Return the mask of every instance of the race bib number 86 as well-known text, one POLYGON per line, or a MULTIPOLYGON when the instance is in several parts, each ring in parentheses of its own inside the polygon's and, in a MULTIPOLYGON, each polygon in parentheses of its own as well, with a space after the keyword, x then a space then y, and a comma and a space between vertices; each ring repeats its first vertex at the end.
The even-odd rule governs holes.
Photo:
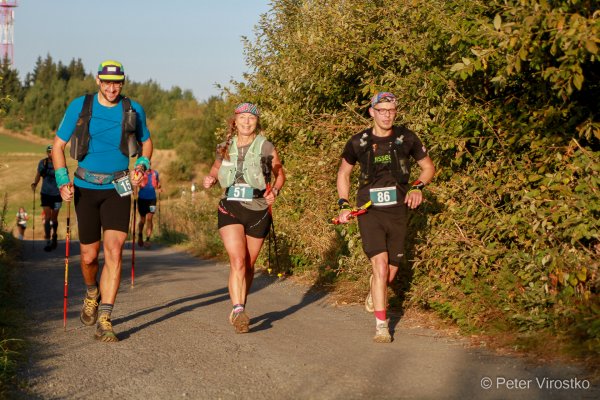
POLYGON ((370 199, 374 206, 378 206, 389 205, 397 204, 397 191, 396 187, 386 187, 382 188, 376 188, 370 189, 370 199))

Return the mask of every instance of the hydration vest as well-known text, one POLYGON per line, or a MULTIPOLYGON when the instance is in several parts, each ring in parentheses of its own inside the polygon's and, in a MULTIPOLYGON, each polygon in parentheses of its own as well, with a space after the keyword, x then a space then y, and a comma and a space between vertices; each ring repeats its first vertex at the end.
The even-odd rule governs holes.
MULTIPOLYGON (((372 131, 372 127, 352 137, 352 143, 353 149, 359 161, 361 171, 359 181, 361 186, 368 185, 373 181, 375 173, 375 161, 374 163, 375 154, 373 146, 372 131)), ((391 141, 389 155, 391 159, 390 170, 392 175, 398 184, 404 184, 408 183, 410 175, 410 163, 407 155, 402 150, 405 133, 410 132, 407 128, 394 126, 392 130, 391 141)))
MULTIPOLYGON (((266 188, 266 184, 261 165, 261 152, 262 146, 266 139, 263 135, 258 134, 253 141, 244 157, 242 169, 244 181, 253 188, 263 190, 266 188)), ((238 159, 237 137, 234 137, 229 148, 230 161, 223 160, 218 172, 218 179, 221 187, 226 188, 234 184, 237 173, 238 159)))
POLYGON ((50 172, 49 161, 49 159, 47 158, 43 160, 43 165, 41 173, 40 171, 40 176, 44 178, 46 178, 47 177, 49 172, 50 172))
MULTIPOLYGON (((92 111, 94 94, 86 94, 82 108, 73 134, 71 140, 70 156, 78 161, 83 160, 88 153, 90 137, 89 126, 92 115, 92 111)), ((121 153, 127 157, 133 157, 141 154, 141 146, 136 137, 136 112, 133 108, 130 100, 126 97, 120 96, 123 109, 122 128, 121 141, 119 146, 121 153)))
POLYGON ((156 188, 158 183, 157 176, 157 174, 155 170, 152 169, 147 171, 144 175, 143 181, 142 182, 141 187, 146 187, 149 182, 153 188, 156 188), (148 179, 148 177, 149 176, 152 178, 148 179))

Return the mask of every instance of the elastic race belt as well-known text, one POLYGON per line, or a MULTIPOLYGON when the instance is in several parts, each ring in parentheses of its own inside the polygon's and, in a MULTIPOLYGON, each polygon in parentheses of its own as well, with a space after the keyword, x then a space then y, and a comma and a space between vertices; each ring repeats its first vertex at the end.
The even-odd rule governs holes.
POLYGON ((129 174, 129 170, 125 170, 112 173, 103 173, 93 172, 81 167, 77 167, 75 172, 75 176, 89 183, 100 185, 112 183, 113 181, 129 174))
MULTIPOLYGON (((253 198, 259 198, 263 197, 263 196, 266 191, 266 189, 261 190, 259 189, 253 189, 253 198)), ((229 195, 228 194, 229 189, 231 186, 227 188, 226 188, 224 192, 225 196, 229 195)))

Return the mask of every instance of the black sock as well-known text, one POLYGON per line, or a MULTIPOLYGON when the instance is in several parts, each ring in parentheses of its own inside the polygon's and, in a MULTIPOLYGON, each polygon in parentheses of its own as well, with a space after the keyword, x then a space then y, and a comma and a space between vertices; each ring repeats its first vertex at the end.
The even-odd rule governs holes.
POLYGON ((48 241, 50 239, 51 227, 51 222, 50 220, 46 220, 44 223, 44 227, 45 237, 48 241))

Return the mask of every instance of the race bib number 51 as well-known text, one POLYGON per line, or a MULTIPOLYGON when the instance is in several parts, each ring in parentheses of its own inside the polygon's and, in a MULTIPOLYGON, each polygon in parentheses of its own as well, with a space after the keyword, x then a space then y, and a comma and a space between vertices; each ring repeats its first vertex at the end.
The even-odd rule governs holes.
POLYGON ((125 197, 131 195, 133 191, 132 189, 132 185, 128 175, 127 175, 112 182, 116 190, 121 197, 125 197))
POLYGON ((253 197, 253 189, 250 185, 246 184, 236 184, 229 187, 227 193, 227 200, 234 201, 252 201, 253 197))
POLYGON ((395 186, 391 187, 377 188, 370 189, 370 199, 374 206, 380 206, 397 204, 397 190, 395 186))

